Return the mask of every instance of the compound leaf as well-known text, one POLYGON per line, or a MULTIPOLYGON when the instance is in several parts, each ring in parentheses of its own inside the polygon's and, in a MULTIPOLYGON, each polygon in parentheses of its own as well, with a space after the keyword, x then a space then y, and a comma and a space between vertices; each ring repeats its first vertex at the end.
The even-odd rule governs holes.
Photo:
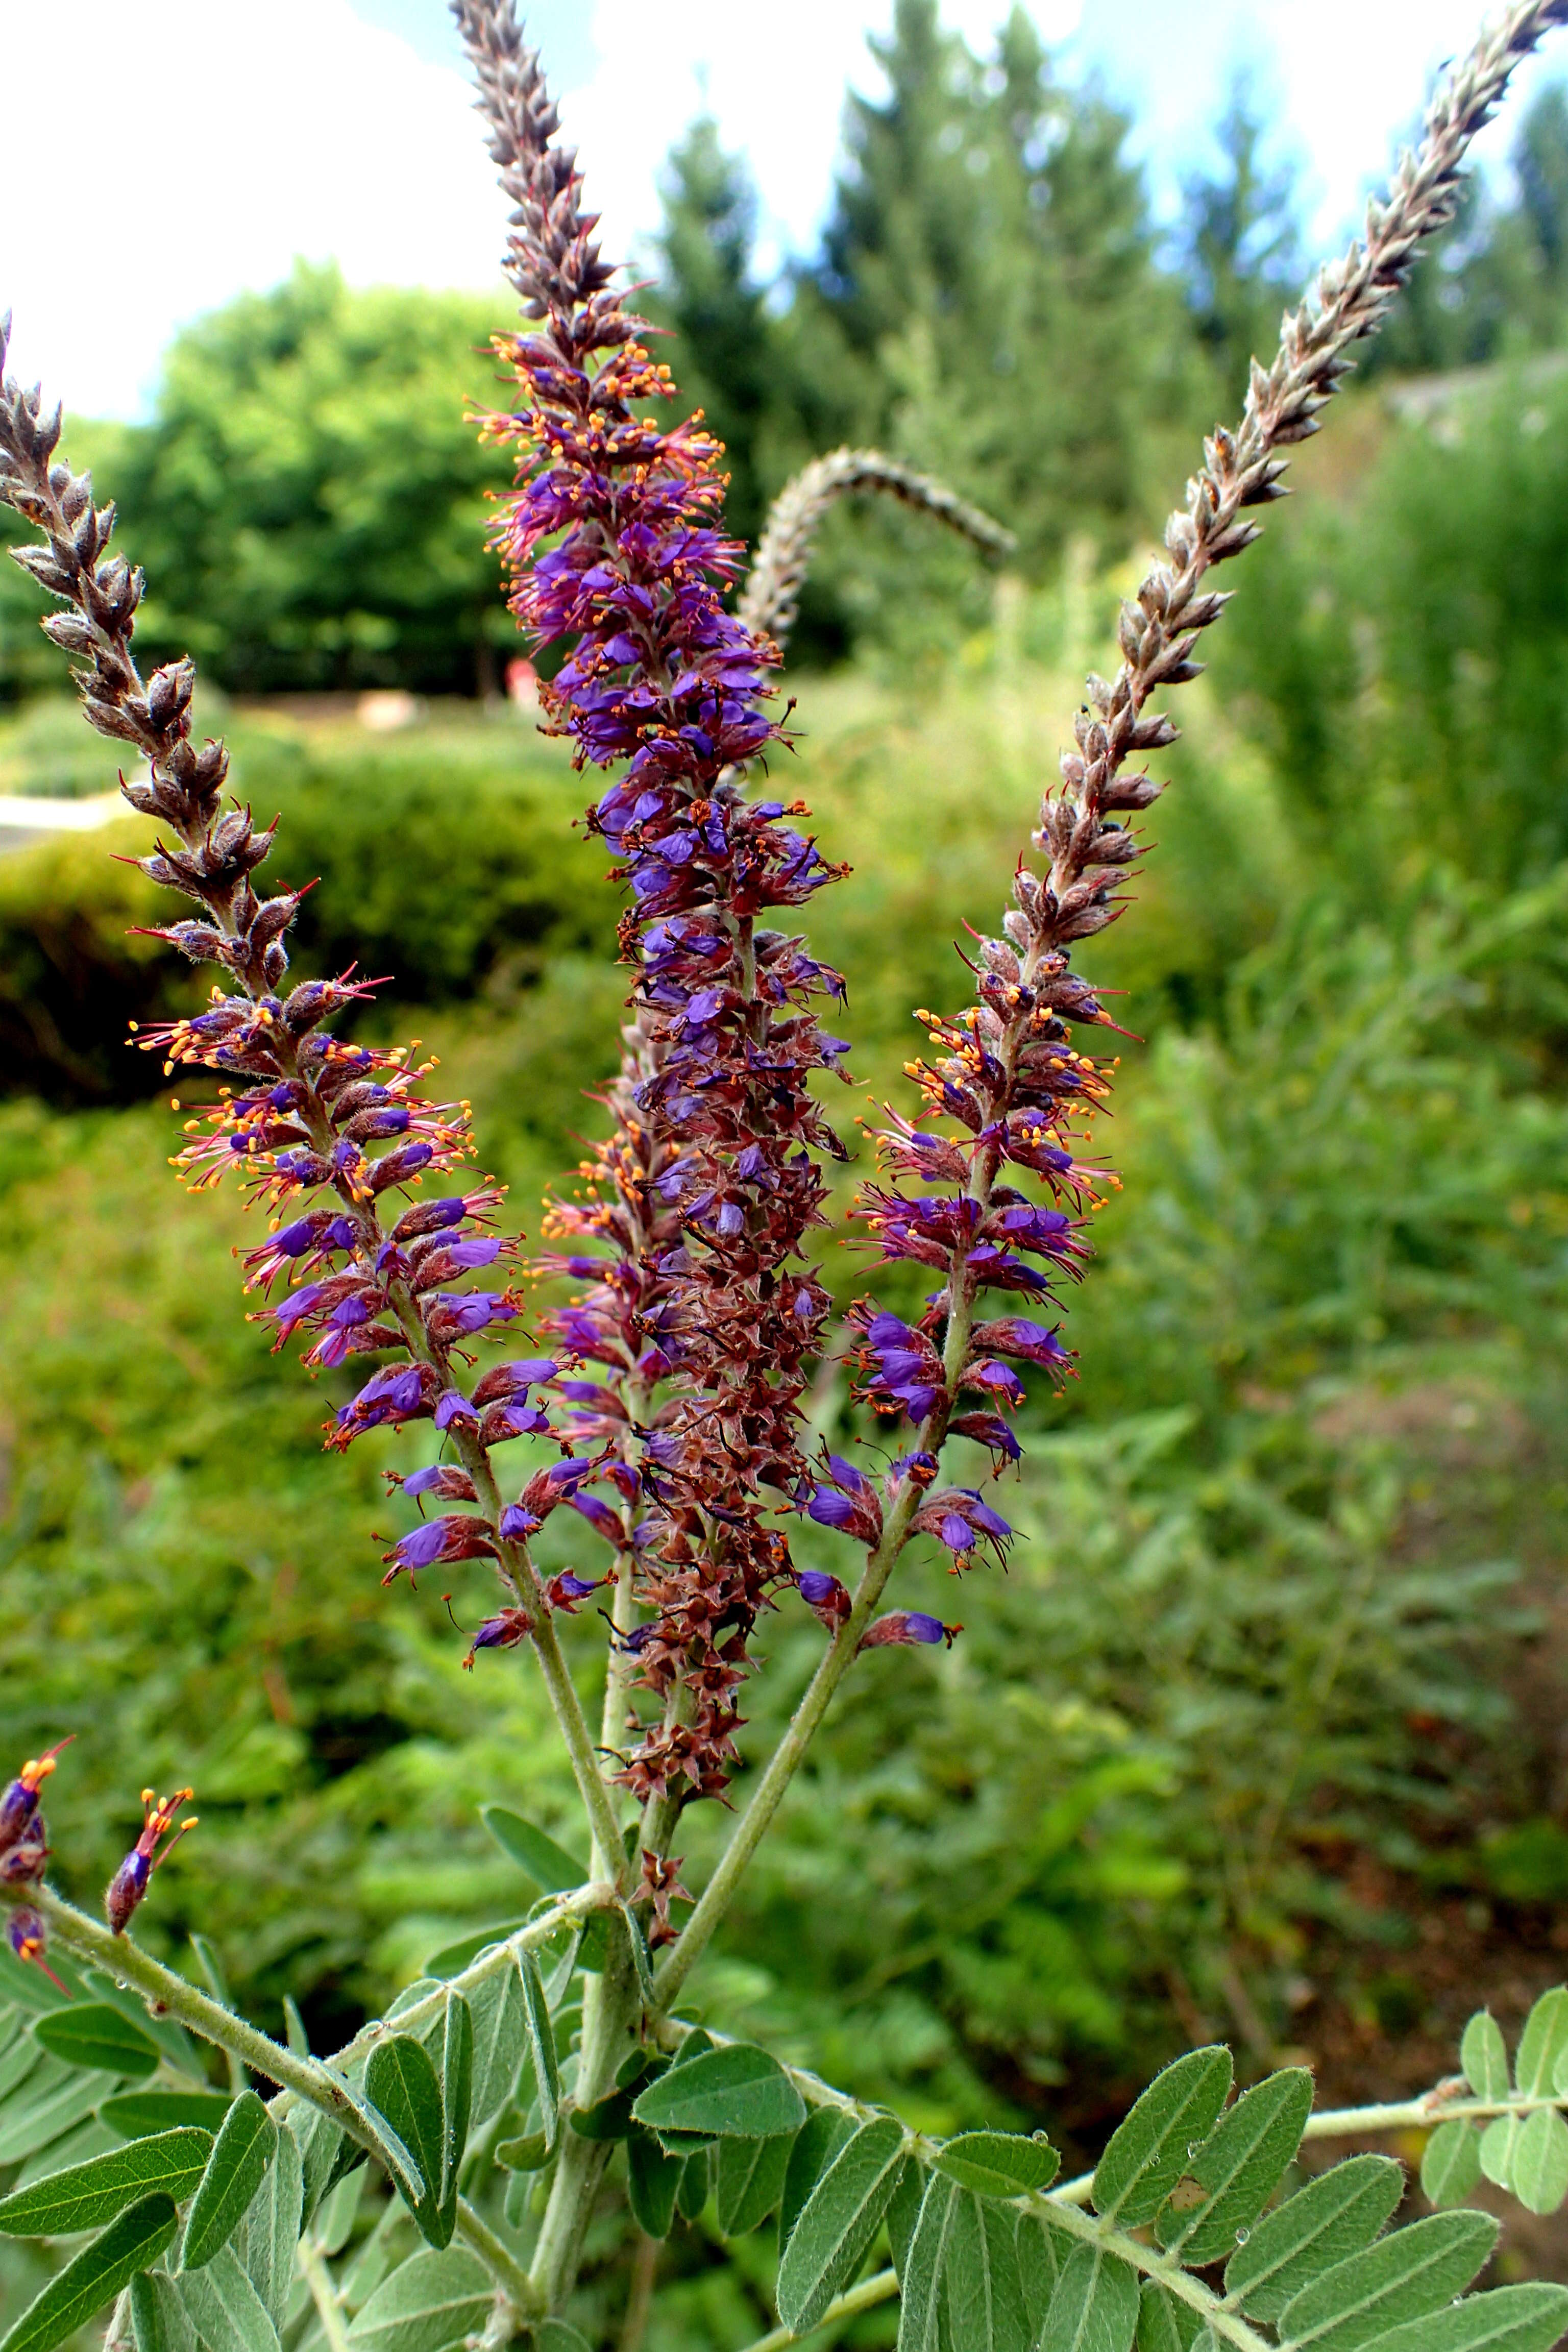
POLYGON ((1281 2341, 1295 2346, 1315 2345, 1319 2352, 1356 2352, 1381 2334, 1436 2311, 1463 2293, 1489 2256, 1497 2239, 1499 2223, 1489 2215, 1464 2211, 1433 2215, 1390 2234, 1304 2286, 1286 2306, 1278 2322, 1281 2341))
POLYGON ((1521 2127, 1512 2155, 1511 2172, 1514 2193, 1530 2211, 1542 2215, 1553 2213, 1568 2195, 1568 2126, 1555 2108, 1541 2108, 1527 2116, 1521 2127))
POLYGON ((1236 2243, 1237 2231, 1249 2228, 1280 2182, 1299 2147, 1313 2099, 1313 2078, 1305 2068, 1290 2068, 1269 2076, 1247 2091, 1223 2117, 1184 2176, 1204 2193, 1198 2201, 1184 2206, 1181 2181, 1162 2209, 1155 2227, 1162 2244, 1180 2249, 1183 2262, 1198 2266, 1229 2252, 1236 2243))
POLYGON ((988 2130, 976 2130, 949 2140, 935 2159, 937 2168, 978 2195, 1007 2199, 1044 2189, 1055 2178, 1060 2164, 1056 2151, 1041 2140, 988 2130))
POLYGON ((532 1823, 507 1808, 492 1804, 479 1807, 481 1820, 500 1848, 530 1876, 544 1894, 568 1892, 586 1883, 588 1870, 532 1823))
POLYGON ((780 2063, 757 2045, 730 2042, 669 2069, 639 2094, 632 2112, 648 2128, 723 2137, 767 2138, 795 2131, 805 2121, 805 2104, 780 2063))
POLYGON ((1501 2031, 1489 2011, 1483 2011, 1473 2015, 1465 2027, 1460 2047, 1460 2064, 1476 2098, 1490 2102, 1506 2099, 1510 2089, 1506 2046, 1501 2031))
POLYGON ((1405 2188, 1403 2168, 1390 2158, 1371 2154, 1355 2157, 1324 2172, 1270 2213, 1232 2255, 1225 2274, 1226 2291, 1252 2318, 1275 2321, 1289 2301, 1311 2280, 1373 2242, 1398 2206, 1405 2188))
POLYGON ((780 2201, 795 2135, 787 2134, 762 2140, 727 2139, 720 2142, 716 2182, 717 2213, 720 2230, 725 2237, 740 2237, 756 2228, 780 2201))
POLYGON ((100 2001, 89 2001, 48 2012, 37 2020, 32 2029, 35 2038, 50 2053, 68 2064, 130 2079, 143 2078, 156 2070, 161 2053, 151 2036, 116 2008, 100 2001))
POLYGON ((278 2128, 258 2096, 248 2089, 231 2103, 190 2206, 182 2253, 182 2270, 197 2271, 210 2262, 233 2233, 248 2207, 277 2152, 278 2128))
POLYGON ((1186 2168, 1190 2148, 1205 2138, 1223 2107, 1234 2074, 1231 2053, 1221 2044, 1194 2050, 1163 2071, 1143 2093, 1111 2137, 1095 2171, 1091 2195, 1098 2213, 1128 2228, 1151 2220, 1186 2168))
POLYGON ((1131 2352, 1140 2318, 1139 2279, 1128 2264, 1096 2245, 1079 2242, 1068 2258, 1049 2305, 1038 2352, 1131 2352))
POLYGON ((137 2272, 148 2267, 172 2242, 179 2222, 174 2200, 165 2193, 155 2193, 123 2212, 47 2283, 0 2343, 0 2352, 47 2352, 65 2341, 123 2289, 137 2272))
POLYGON ((1551 2352, 1568 2326, 1568 2288, 1551 2283, 1531 2283, 1489 2291, 1375 2337, 1366 2352, 1551 2352))
POLYGON ((891 2200, 904 2163, 904 2128, 892 2118, 878 2118, 856 2130, 838 2150, 816 2181, 795 2223, 780 2266, 776 2297, 781 2320, 798 2336, 811 2332, 835 2294, 853 2277, 891 2200))
POLYGON ((210 2134, 187 2130, 172 2132, 119 2147, 52 2173, 0 2200, 0 2233, 30 2237, 66 2237, 101 2226, 132 2203, 160 2189, 182 2202, 200 2180, 213 2144, 210 2134))
POLYGON ((494 2285, 481 2263, 464 2248, 418 2252, 376 2287, 348 2328, 348 2341, 356 2352, 440 2352, 483 2330, 494 2305, 494 2285))
POLYGON ((1433 2205, 1440 2208, 1462 2204, 1481 2178, 1480 2131, 1468 2119, 1455 2118, 1439 2125, 1428 2139, 1422 2158, 1420 2176, 1422 2190, 1433 2205))

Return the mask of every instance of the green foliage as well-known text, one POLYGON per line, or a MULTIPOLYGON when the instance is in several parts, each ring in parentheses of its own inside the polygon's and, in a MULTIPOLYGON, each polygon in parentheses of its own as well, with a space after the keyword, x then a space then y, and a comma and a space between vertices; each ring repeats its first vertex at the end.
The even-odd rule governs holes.
POLYGON ((797 2334, 807 2334, 817 2325, 829 2302, 857 2273, 894 2195, 905 2165, 906 2134, 893 2118, 879 2118, 860 2126, 842 2143, 817 2179, 784 2243, 776 2294, 781 2319, 797 2334))
POLYGON ((167 354, 151 419, 115 436, 114 487, 125 547, 145 567, 153 588, 138 631, 156 657, 190 651, 218 685, 246 692, 394 683, 431 691, 468 691, 491 675, 492 646, 510 639, 496 559, 485 548, 486 491, 506 484, 506 457, 479 445, 466 404, 493 398, 488 338, 508 317, 500 299, 389 289, 352 292, 333 269, 300 265, 287 282, 265 294, 245 295, 179 332, 167 354))
POLYGON ((0 2341, 4 2352, 51 2352, 125 2287, 135 2273, 148 2266, 172 2241, 177 2225, 177 2210, 172 2197, 157 2192, 131 2207, 56 2274, 0 2341))
POLYGON ((202 2179, 213 2144, 210 2136, 198 2130, 182 2129, 154 2135, 48 2174, 0 2200, 0 2231, 18 2236, 67 2237, 100 2225, 151 2191, 162 2189, 181 2203, 202 2179))
POLYGON ((763 2049, 742 2043, 706 2051, 661 2075, 637 2097, 632 2111, 637 2120, 668 2142, 669 2134, 765 2140, 794 2130, 805 2120, 805 2105, 777 2061, 763 2049))
POLYGON ((182 2248, 182 2268, 191 2272, 204 2267, 231 2238, 278 2155, 278 2129, 256 2093, 246 2090, 235 2099, 217 2135, 192 2202, 182 2248))

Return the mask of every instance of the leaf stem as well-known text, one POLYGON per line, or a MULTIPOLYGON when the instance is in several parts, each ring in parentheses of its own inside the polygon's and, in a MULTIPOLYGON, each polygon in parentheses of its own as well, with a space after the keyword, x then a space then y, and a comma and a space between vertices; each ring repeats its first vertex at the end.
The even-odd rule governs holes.
POLYGON ((889 2268, 858 2283, 834 2299, 805 2338, 781 2326, 746 2348, 746 2352, 781 2352, 897 2294, 899 2284, 897 2272, 889 2268))
POLYGON ((298 2242, 296 2259, 311 2295, 330 2352, 349 2352, 348 2337, 342 2304, 321 2251, 308 2230, 298 2242))

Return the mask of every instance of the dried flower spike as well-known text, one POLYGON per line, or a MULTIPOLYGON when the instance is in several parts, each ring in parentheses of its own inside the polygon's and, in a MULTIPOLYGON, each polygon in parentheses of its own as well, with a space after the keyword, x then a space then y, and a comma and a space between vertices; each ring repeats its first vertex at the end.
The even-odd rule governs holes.
POLYGON ((173 1852, 185 1833, 199 1824, 194 1816, 174 1828, 175 1817, 181 1807, 191 1800, 195 1792, 189 1786, 160 1801, 150 1788, 141 1791, 145 1815, 143 1829, 131 1853, 126 1856, 105 1893, 105 1912, 114 1934, 121 1934, 136 1908, 145 1896, 153 1871, 173 1852), (167 1844, 161 1843, 171 1830, 174 1831, 167 1844))

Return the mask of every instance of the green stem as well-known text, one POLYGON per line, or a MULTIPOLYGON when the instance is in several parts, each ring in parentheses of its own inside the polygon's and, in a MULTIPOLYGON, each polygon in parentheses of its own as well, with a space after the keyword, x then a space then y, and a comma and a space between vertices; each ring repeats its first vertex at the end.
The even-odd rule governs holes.
MULTIPOLYGON (((354 2110, 325 2063, 297 2055, 197 1990, 125 1937, 63 1901, 46 1887, 0 1888, 0 1899, 9 1907, 23 1900, 39 1912, 60 1944, 139 1991, 157 2015, 167 2015, 325 2114, 390 2171, 375 2133, 354 2110)), ((515 1965, 517 1953, 551 1939, 562 1925, 616 1900, 609 1887, 581 1888, 431 1996, 399 2014, 398 2029, 411 2032, 437 2012, 451 1990, 467 1991, 506 1965, 515 1965)), ((525 2317, 539 2311, 537 2293, 513 2255, 465 2200, 458 2200, 458 2230, 525 2317)), ((332 2062, 341 2065, 385 2029, 379 2022, 358 2035, 332 2062)))
POLYGON ((307 2230, 295 2250, 298 2265, 310 2292, 329 2352, 349 2352, 349 2341, 342 2304, 320 2247, 307 2230))
MULTIPOLYGON (((832 2300, 807 2336, 812 2336, 897 2294, 899 2284, 897 2273, 889 2268, 866 2279, 832 2300)), ((781 2326, 746 2348, 748 2352, 779 2352, 807 2339, 781 2326)))

